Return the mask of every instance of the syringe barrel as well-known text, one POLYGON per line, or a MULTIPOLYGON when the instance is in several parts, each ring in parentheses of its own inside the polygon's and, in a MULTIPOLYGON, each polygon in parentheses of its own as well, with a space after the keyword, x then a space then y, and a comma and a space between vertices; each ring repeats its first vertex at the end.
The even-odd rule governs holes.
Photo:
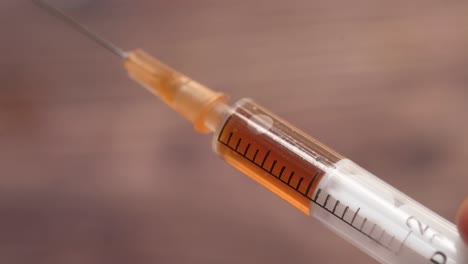
POLYGON ((463 243, 454 225, 403 194, 352 162, 317 141, 250 100, 244 99, 238 102, 233 109, 225 108, 225 121, 220 123, 214 138, 214 147, 216 152, 229 163, 290 203, 305 213, 317 219, 358 247, 382 263, 412 263, 459 264, 468 263, 466 247, 463 243))
POLYGON ((192 80, 162 63, 148 54, 140 50, 130 52, 125 61, 125 66, 131 76, 193 124, 196 130, 200 132, 215 131, 214 150, 229 163, 290 203, 306 214, 315 217, 335 231, 378 260, 384 263, 433 263, 438 264, 467 263, 466 249, 453 225, 381 181, 365 170, 279 118, 250 100, 240 100, 233 109, 224 103, 226 98, 222 93, 216 92, 192 80))
POLYGON ((319 184, 317 191, 311 204, 311 215, 316 218, 355 245, 382 263, 431 263, 440 264, 467 263, 467 249, 454 225, 397 190, 348 159, 343 159, 335 163, 335 168, 326 173, 319 184))

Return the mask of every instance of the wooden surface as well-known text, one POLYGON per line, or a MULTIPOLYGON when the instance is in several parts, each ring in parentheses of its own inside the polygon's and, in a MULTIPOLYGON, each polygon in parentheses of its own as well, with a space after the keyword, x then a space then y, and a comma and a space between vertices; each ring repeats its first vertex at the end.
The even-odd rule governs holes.
MULTIPOLYGON (((0 67, 0 263, 350 263, 375 263, 366 256, 321 226, 218 159, 210 150, 210 137, 196 134, 186 122, 126 77, 118 59, 50 17, 27 1, 6 0, 0 3, 1 60, 0 67)), ((459 202, 467 195, 468 114, 468 1, 369 1, 207 1, 63 1, 54 1, 81 21, 125 48, 142 47, 175 68, 209 86, 227 92, 235 100, 246 96, 251 97, 448 219, 453 219, 459 202)))

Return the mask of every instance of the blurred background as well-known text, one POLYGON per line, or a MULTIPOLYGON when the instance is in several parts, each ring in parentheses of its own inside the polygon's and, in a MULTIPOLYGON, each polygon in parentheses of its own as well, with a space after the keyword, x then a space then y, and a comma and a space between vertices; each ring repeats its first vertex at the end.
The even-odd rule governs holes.
MULTIPOLYGON (((365 255, 216 157, 210 149, 211 138, 194 132, 189 124, 148 93, 127 78, 120 60, 27 1, 3 0, 0 4, 1 59, 0 64, 0 263, 192 263, 375 263, 365 255)), ((235 100, 248 96, 257 101, 448 219, 453 220, 457 207, 468 191, 468 140, 468 103, 468 1, 403 0, 385 1, 365 0, 275 1, 203 0, 193 1, 57 0, 52 2, 85 24, 126 49, 143 48, 173 67, 210 87, 224 91, 235 100)))

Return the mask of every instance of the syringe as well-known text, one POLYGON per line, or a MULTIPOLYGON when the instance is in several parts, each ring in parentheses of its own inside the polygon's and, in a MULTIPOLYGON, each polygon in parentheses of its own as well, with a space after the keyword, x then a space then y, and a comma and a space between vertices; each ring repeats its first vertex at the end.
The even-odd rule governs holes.
POLYGON ((44 1, 34 1, 39 5, 70 24, 83 33, 122 58, 126 69, 131 77, 157 96, 193 124, 196 131, 204 133, 214 133, 213 150, 227 162, 265 187, 284 199, 304 213, 317 219, 332 230, 377 260, 383 263, 430 263, 441 264, 468 263, 467 249, 454 225, 382 181, 350 160, 345 158, 249 99, 242 99, 231 107, 226 103, 227 99, 222 93, 214 91, 177 72, 141 50, 126 52, 103 39, 59 10, 44 1))

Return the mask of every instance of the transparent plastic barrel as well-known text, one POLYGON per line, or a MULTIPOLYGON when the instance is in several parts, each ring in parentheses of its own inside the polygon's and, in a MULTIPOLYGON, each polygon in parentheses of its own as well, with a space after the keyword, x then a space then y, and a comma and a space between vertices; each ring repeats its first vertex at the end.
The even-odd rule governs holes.
POLYGON ((466 248, 461 239, 455 225, 449 222, 390 186, 348 159, 343 159, 335 164, 336 168, 326 173, 319 185, 311 205, 312 216, 316 218, 336 232, 382 263, 411 263, 418 264, 427 263, 444 264, 467 263, 466 248))
POLYGON ((227 109, 214 137, 214 149, 226 161, 306 214, 317 219, 338 234, 377 260, 383 263, 408 263, 463 264, 467 263, 467 249, 454 225, 382 181, 353 162, 345 158, 249 99, 242 99, 232 108, 227 109))

